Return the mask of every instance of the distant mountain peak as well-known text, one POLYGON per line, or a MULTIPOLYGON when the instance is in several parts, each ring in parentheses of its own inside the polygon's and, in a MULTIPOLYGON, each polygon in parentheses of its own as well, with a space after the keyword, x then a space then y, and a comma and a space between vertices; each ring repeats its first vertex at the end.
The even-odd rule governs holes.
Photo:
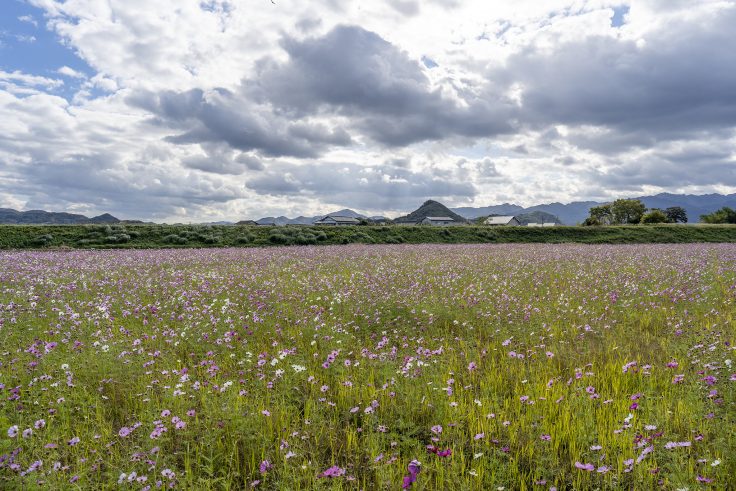
POLYGON ((397 218, 395 221, 398 223, 417 223, 428 217, 449 217, 456 221, 464 223, 468 220, 454 212, 438 201, 432 200, 427 200, 417 209, 405 216, 397 218))

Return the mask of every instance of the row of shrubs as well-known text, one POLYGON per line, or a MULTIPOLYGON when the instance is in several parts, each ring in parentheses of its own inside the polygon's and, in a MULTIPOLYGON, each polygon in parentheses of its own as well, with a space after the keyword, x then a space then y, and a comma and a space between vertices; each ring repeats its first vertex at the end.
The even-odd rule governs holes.
POLYGON ((87 226, 74 225, 64 226, 0 226, 0 248, 91 247, 107 248, 131 247, 144 248, 169 247, 219 247, 246 246, 336 244, 362 243, 366 244, 439 243, 553 242, 607 243, 736 242, 736 226, 666 226, 644 227, 631 226, 611 227, 558 227, 550 228, 504 227, 492 229, 485 227, 411 227, 407 226, 387 227, 295 227, 203 226, 169 225, 87 226))

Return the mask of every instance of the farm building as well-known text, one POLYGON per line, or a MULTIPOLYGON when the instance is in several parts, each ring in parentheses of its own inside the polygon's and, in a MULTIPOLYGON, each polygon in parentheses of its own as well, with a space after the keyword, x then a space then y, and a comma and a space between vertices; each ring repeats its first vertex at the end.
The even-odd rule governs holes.
POLYGON ((553 222, 549 222, 539 223, 532 222, 527 224, 528 227, 553 227, 557 225, 557 224, 553 222))
POLYGON ((454 220, 450 217, 433 217, 427 216, 418 224, 424 225, 441 226, 445 226, 460 225, 461 223, 454 220))
POLYGON ((485 225, 496 226, 520 226, 521 224, 515 217, 511 216, 494 216, 486 219, 484 222, 485 225))
POLYGON ((340 226, 356 225, 360 225, 360 221, 357 219, 352 217, 332 215, 328 215, 312 223, 315 225, 340 226))

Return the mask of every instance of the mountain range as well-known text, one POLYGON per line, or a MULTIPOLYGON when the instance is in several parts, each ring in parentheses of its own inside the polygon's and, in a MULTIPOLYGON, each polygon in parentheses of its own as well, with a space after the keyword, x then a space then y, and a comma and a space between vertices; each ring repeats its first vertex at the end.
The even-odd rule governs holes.
POLYGON ((386 218, 382 216, 367 216, 350 209, 343 209, 338 211, 322 215, 313 216, 309 217, 305 216, 300 216, 292 219, 284 216, 274 217, 271 216, 258 219, 256 223, 263 225, 275 224, 276 225, 312 225, 315 221, 319 220, 328 215, 350 217, 360 219, 360 218, 372 220, 385 220, 386 218))
MULTIPOLYGON (((452 216, 456 214, 461 218, 471 220, 488 215, 508 215, 528 217, 528 221, 554 221, 547 215, 534 212, 542 212, 559 218, 559 222, 568 225, 580 223, 588 216, 590 207, 601 205, 605 202, 581 201, 565 204, 557 202, 526 207, 507 203, 482 207, 461 207, 448 209, 439 203, 431 201, 442 207, 435 209, 431 207, 425 210, 431 216, 452 216)), ((725 194, 689 195, 663 193, 651 196, 638 197, 648 208, 665 208, 676 206, 684 207, 690 222, 698 222, 700 215, 711 213, 726 206, 736 209, 736 194, 725 194)), ((42 210, 19 211, 7 208, 0 208, 0 224, 114 224, 122 221, 108 213, 90 218, 83 215, 63 212, 50 212, 42 210)), ((326 215, 300 216, 292 219, 284 216, 260 218, 257 223, 262 224, 291 225, 289 224, 310 225, 315 221, 326 215)), ((384 220, 383 216, 366 216, 350 209, 344 209, 328 214, 375 220, 384 220)), ((220 224, 230 224, 233 222, 216 222, 220 224)), ((413 216, 410 214, 400 218, 413 216)))
POLYGON ((108 213, 90 218, 83 215, 63 212, 50 212, 42 210, 31 210, 23 212, 7 208, 0 208, 0 224, 114 224, 121 221, 108 213))
MULTIPOLYGON (((467 207, 453 208, 453 211, 466 218, 470 219, 490 215, 517 215, 539 211, 557 216, 563 224, 574 225, 583 221, 587 216, 591 207, 600 205, 606 202, 586 201, 580 201, 567 204, 555 203, 537 205, 525 208, 514 204, 503 204, 477 208, 467 207)), ((698 222, 700 215, 711 213, 725 206, 736 209, 736 194, 725 195, 719 194, 695 195, 685 195, 666 193, 662 193, 657 195, 634 198, 642 201, 647 208, 659 208, 664 209, 675 206, 679 206, 685 209, 690 222, 698 222)))

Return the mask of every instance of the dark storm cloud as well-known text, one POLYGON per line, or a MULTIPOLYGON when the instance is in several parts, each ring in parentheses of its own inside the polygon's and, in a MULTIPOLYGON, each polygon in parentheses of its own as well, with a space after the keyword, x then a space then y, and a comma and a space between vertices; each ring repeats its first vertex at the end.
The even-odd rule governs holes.
POLYGON ((323 125, 311 125, 305 122, 291 123, 268 112, 260 110, 235 93, 221 89, 206 92, 196 89, 185 92, 140 93, 130 97, 127 102, 152 112, 156 117, 153 123, 176 130, 177 134, 167 137, 170 142, 180 144, 217 143, 223 142, 235 149, 246 151, 256 150, 267 156, 279 157, 288 156, 303 158, 314 158, 330 145, 346 145, 350 143, 350 137, 344 129, 331 130, 323 125))
POLYGON ((280 109, 298 116, 317 113, 339 114, 350 117, 354 126, 377 142, 391 146, 401 146, 425 140, 439 140, 454 136, 488 137, 512 131, 508 106, 502 98, 494 97, 467 101, 470 108, 460 107, 457 103, 442 96, 438 90, 433 89, 419 62, 376 34, 356 26, 338 26, 323 37, 300 40, 287 38, 282 42, 290 60, 284 64, 267 61, 262 62, 258 77, 246 83, 248 93, 261 102, 270 102, 280 109))
POLYGON ((544 126, 549 124, 592 125, 606 128, 619 133, 621 147, 634 146, 648 147, 655 141, 684 139, 698 131, 712 131, 736 125, 736 38, 733 34, 733 26, 736 22, 736 9, 729 9, 708 21, 673 23, 646 36, 643 44, 611 37, 596 36, 558 46, 552 52, 530 49, 511 57, 506 67, 491 74, 494 78, 523 85, 523 106, 519 116, 526 124, 544 126))
POLYGON ((265 172, 246 180, 246 186, 260 194, 277 196, 294 195, 323 198, 328 197, 331 202, 351 203, 355 207, 373 209, 381 208, 392 209, 415 205, 427 196, 440 197, 473 197, 476 193, 476 188, 459 174, 448 171, 436 172, 416 172, 393 165, 369 167, 353 164, 329 163, 288 164, 284 163, 276 163, 271 165, 265 172))

